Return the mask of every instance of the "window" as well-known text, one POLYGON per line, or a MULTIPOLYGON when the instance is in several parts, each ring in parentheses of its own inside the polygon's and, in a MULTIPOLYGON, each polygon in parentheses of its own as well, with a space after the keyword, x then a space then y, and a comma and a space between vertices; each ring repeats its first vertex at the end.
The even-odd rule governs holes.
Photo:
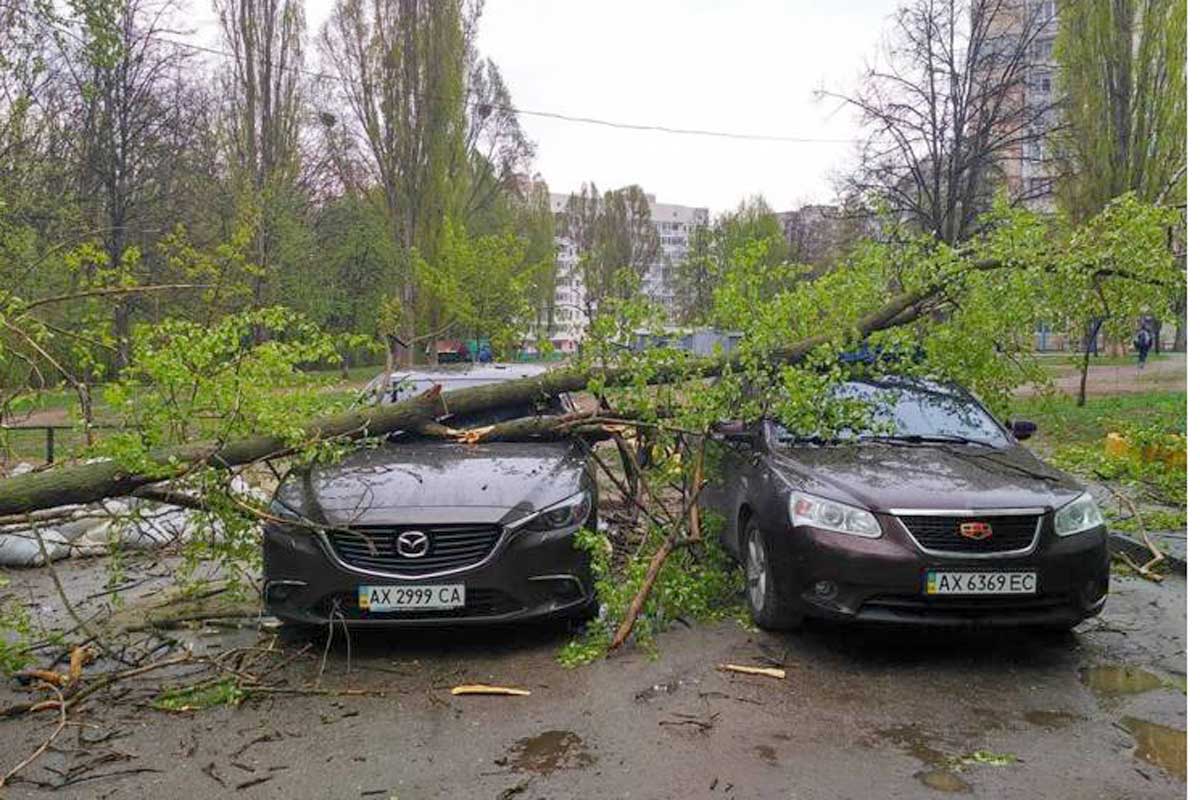
POLYGON ((1034 0, 1033 21, 1037 23, 1047 23, 1052 21, 1055 17, 1055 0, 1034 0))
POLYGON ((1052 84, 1052 78, 1051 73, 1047 70, 1034 70, 1030 76, 1028 84, 1032 92, 1036 93, 1047 94, 1051 92, 1052 84))

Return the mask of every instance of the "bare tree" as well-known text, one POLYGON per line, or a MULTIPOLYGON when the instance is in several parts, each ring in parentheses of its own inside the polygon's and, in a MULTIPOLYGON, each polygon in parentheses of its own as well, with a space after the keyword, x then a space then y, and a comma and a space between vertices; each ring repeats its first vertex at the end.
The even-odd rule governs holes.
MULTIPOLYGON (((859 111, 866 131, 859 168, 845 178, 845 190, 852 200, 882 203, 903 220, 951 244, 970 235, 1011 166, 1025 157, 1025 146, 1041 142, 1056 116, 1048 95, 1042 101, 1028 84, 1035 78, 1051 20, 1044 3, 1033 0, 911 0, 899 9, 889 36, 885 39, 883 65, 869 69, 857 93, 820 92, 823 97, 840 100, 859 111)), ((1027 187, 1012 180, 1009 190, 1020 200, 1048 191, 1048 182, 1038 181, 1027 187)))
MULTIPOLYGON (((78 129, 73 163, 79 165, 79 195, 106 252, 108 268, 120 274, 119 280, 137 280, 139 276, 127 273, 138 265, 145 220, 165 201, 163 174, 170 172, 178 153, 179 133, 190 127, 188 120, 194 110, 179 101, 184 94, 184 74, 190 54, 170 42, 170 21, 175 9, 173 3, 156 0, 129 0, 99 7, 94 14, 86 15, 75 30, 55 31, 59 54, 58 65, 71 92, 78 129)), ((128 363, 131 319, 138 301, 135 293, 113 302, 113 334, 117 343, 117 367, 128 363)))

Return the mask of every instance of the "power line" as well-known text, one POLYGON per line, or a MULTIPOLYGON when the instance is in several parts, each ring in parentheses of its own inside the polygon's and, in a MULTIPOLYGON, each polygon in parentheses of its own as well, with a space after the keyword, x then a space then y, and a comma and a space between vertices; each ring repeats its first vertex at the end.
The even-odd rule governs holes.
MULTIPOLYGON (((858 140, 850 139, 801 137, 788 135, 764 134, 675 127, 665 125, 621 122, 588 116, 579 116, 566 113, 498 105, 468 100, 466 105, 496 109, 516 114, 541 118, 627 130, 754 141, 811 144, 856 144, 858 140)), ((225 50, 163 37, 154 37, 157 41, 231 59, 237 56, 225 50)), ((324 80, 338 80, 337 76, 292 66, 283 68, 324 80)))
MULTIPOLYGON (((583 116, 551 111, 539 110, 467 100, 466 105, 475 108, 487 108, 524 116, 631 131, 748 141, 800 144, 857 144, 860 140, 837 138, 803 137, 789 135, 753 133, 695 128, 683 128, 660 124, 624 122, 589 116, 583 116)), ((151 34, 147 38, 166 44, 229 59, 237 58, 234 54, 222 49, 151 34)), ((289 66, 282 69, 324 80, 337 81, 338 77, 330 74, 294 66, 289 66)), ((79 40, 75 33, 48 22, 50 26, 79 40)))

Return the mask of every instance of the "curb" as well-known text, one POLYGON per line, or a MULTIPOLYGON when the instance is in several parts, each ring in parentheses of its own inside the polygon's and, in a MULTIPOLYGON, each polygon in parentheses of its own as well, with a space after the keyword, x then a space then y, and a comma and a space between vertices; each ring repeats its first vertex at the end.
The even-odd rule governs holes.
MULTIPOLYGON (((1108 537, 1110 554, 1124 553, 1137 563, 1144 563, 1153 558, 1152 552, 1139 538, 1135 539, 1124 534, 1110 532, 1108 537)), ((1164 558, 1162 563, 1171 573, 1186 576, 1186 559, 1172 554, 1162 547, 1164 558)))

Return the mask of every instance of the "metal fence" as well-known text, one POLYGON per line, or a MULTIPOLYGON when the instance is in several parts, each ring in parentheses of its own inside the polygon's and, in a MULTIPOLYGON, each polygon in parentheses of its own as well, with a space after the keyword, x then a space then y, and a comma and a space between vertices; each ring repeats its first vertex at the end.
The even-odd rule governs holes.
MULTIPOLYGON (((12 454, 14 436, 28 436, 30 432, 41 432, 40 437, 43 441, 44 464, 55 463, 56 447, 63 443, 63 439, 67 439, 73 444, 82 443, 85 437, 84 431, 77 426, 69 425, 36 424, 30 425, 16 425, 0 424, 0 461, 12 454)), ((119 429, 114 425, 91 424, 88 428, 93 431, 119 429)), ((26 454, 25 449, 20 449, 21 454, 26 454)))

